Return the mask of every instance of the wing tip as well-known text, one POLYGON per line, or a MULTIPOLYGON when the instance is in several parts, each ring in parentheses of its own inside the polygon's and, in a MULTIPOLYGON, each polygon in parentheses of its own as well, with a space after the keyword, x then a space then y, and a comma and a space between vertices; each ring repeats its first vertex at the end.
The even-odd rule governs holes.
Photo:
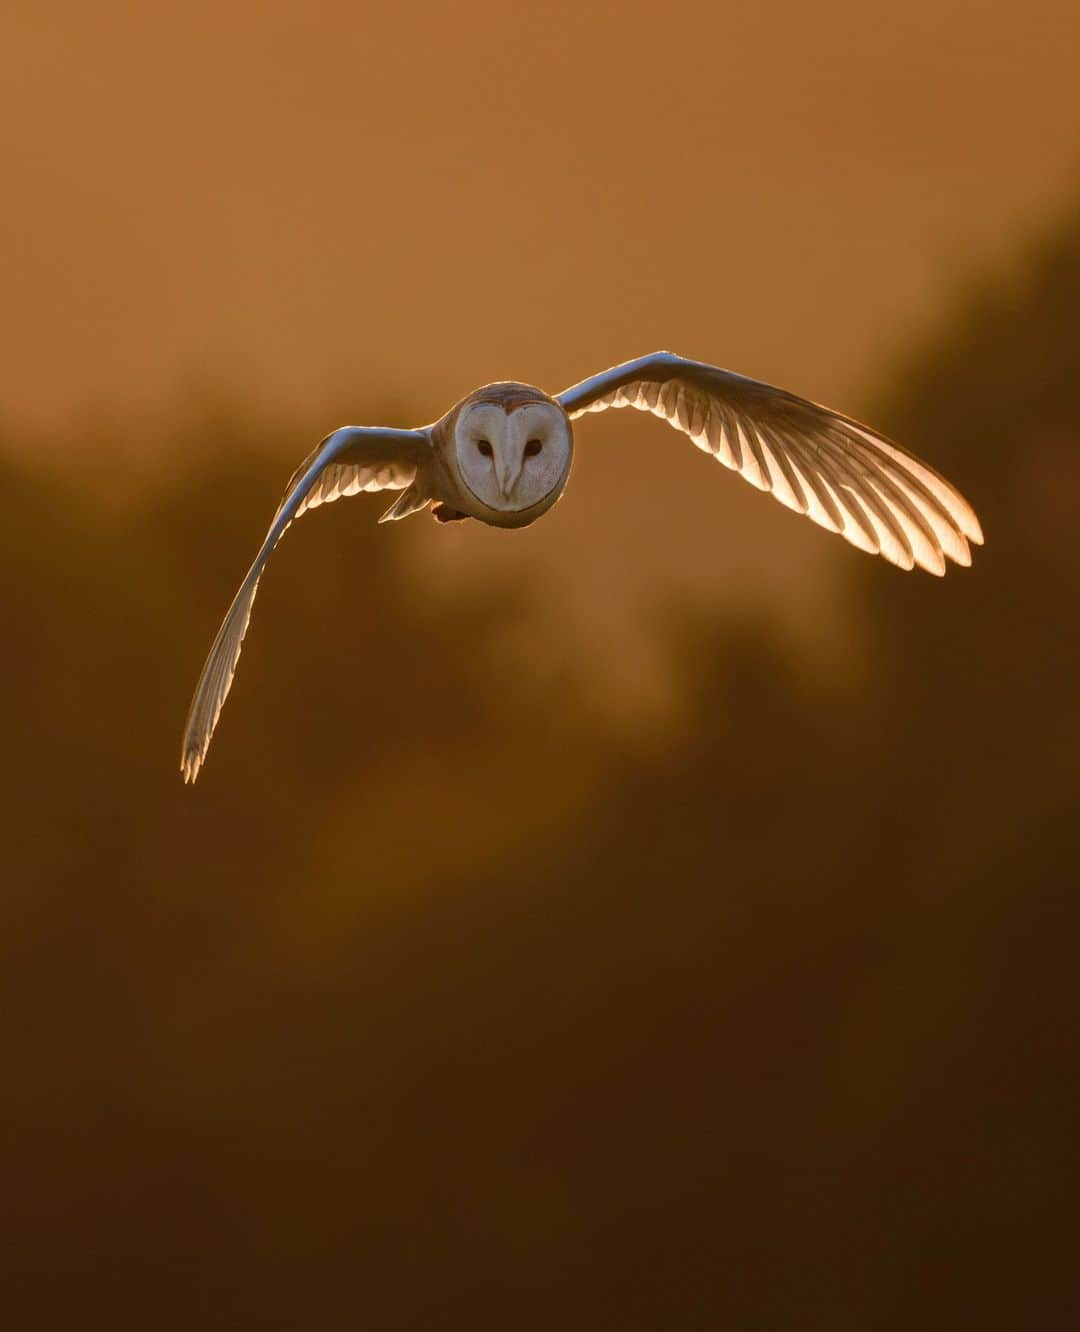
POLYGON ((204 757, 195 749, 186 747, 182 753, 180 769, 185 785, 194 784, 199 774, 204 757))

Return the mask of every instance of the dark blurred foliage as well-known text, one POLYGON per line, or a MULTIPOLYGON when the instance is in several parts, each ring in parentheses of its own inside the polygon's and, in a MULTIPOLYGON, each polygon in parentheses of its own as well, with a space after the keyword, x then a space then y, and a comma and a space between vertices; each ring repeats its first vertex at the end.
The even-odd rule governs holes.
POLYGON ((69 476, 60 439, 32 467, 3 463, 3 680, 9 709, 3 781, 4 1304, 12 1326, 489 1328, 862 1328, 1067 1326, 1077 1271, 1077 688, 1074 531, 1080 499, 1080 225, 1074 219, 1014 276, 966 295, 953 324, 904 367, 874 417, 963 483, 984 519, 989 543, 972 569, 936 582, 846 553, 870 662, 859 685, 810 680, 761 627, 672 615, 690 696, 662 745, 639 746, 565 691, 518 690, 496 660, 502 627, 528 618, 528 590, 494 581, 458 607, 423 597, 399 557, 410 527, 375 528, 380 497, 335 505, 293 529, 266 579, 234 696, 198 787, 183 789, 177 770, 180 725, 203 653, 297 454, 295 431, 213 416, 178 427, 173 471, 108 504, 110 456, 69 476))

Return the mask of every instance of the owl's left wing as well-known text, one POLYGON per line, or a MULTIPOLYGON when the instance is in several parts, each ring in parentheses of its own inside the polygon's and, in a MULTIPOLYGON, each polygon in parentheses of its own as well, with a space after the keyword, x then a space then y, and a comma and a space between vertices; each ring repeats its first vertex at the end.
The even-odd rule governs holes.
POLYGON ((879 554, 902 569, 918 566, 939 576, 945 572, 945 557, 964 567, 972 562, 968 542, 983 543, 981 527, 972 507, 956 488, 925 463, 879 433, 839 413, 775 387, 714 366, 661 352, 611 368, 562 392, 557 399, 572 419, 587 413, 628 406, 657 415, 758 488, 869 553, 879 554))
POLYGON ((265 538, 220 627, 202 671, 189 710, 182 745, 181 768, 185 781, 193 783, 205 758, 216 723, 232 683, 260 578, 268 559, 287 528, 304 510, 362 491, 409 488, 430 452, 430 438, 425 431, 346 426, 327 437, 293 474, 265 538))

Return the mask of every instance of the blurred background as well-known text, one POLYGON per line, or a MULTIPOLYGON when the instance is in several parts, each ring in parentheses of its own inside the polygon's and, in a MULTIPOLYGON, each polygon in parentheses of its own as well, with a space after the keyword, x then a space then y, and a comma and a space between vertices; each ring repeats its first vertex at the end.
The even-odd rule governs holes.
POLYGON ((919 0, 886 11, 863 3, 418 5, 9 0, 0 14, 0 482, 4 496, 1 679, 10 712, 0 790, 4 861, 0 898, 2 1286, 11 1326, 488 1328, 861 1328, 1069 1326, 1077 1292, 1078 629, 1074 544, 1080 496, 1080 12, 1072 0, 1010 6, 919 0), (660 346, 719 363, 870 418, 957 481, 983 517, 989 545, 942 582, 872 561, 760 496, 651 419, 624 411, 582 422, 569 494, 540 525, 516 534, 417 519, 376 529, 383 496, 334 504, 296 525, 269 567, 234 688, 199 785, 185 790, 177 772, 183 716, 209 642, 297 462, 339 423, 425 423, 481 381, 520 377, 550 390, 660 346))

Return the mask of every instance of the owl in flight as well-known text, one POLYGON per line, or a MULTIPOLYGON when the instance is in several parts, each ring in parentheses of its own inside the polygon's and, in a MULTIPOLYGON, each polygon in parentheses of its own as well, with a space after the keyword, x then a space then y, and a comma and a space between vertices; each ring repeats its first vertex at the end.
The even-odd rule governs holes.
POLYGON ((944 574, 946 558, 966 567, 971 561, 969 542, 983 543, 979 520, 964 497, 933 469, 877 432, 841 414, 770 385, 668 352, 658 352, 607 370, 552 397, 537 388, 517 382, 496 382, 473 391, 433 424, 416 430, 346 426, 331 433, 294 473, 264 541, 215 638, 192 701, 183 738, 181 768, 185 781, 196 779, 233 678, 262 570, 286 527, 309 508, 363 491, 392 490, 401 492, 379 521, 398 520, 429 507, 440 523, 472 518, 495 527, 518 528, 532 523, 556 503, 566 486, 573 454, 572 421, 587 413, 628 406, 655 414, 759 489, 867 552, 880 555, 901 568, 944 574))

